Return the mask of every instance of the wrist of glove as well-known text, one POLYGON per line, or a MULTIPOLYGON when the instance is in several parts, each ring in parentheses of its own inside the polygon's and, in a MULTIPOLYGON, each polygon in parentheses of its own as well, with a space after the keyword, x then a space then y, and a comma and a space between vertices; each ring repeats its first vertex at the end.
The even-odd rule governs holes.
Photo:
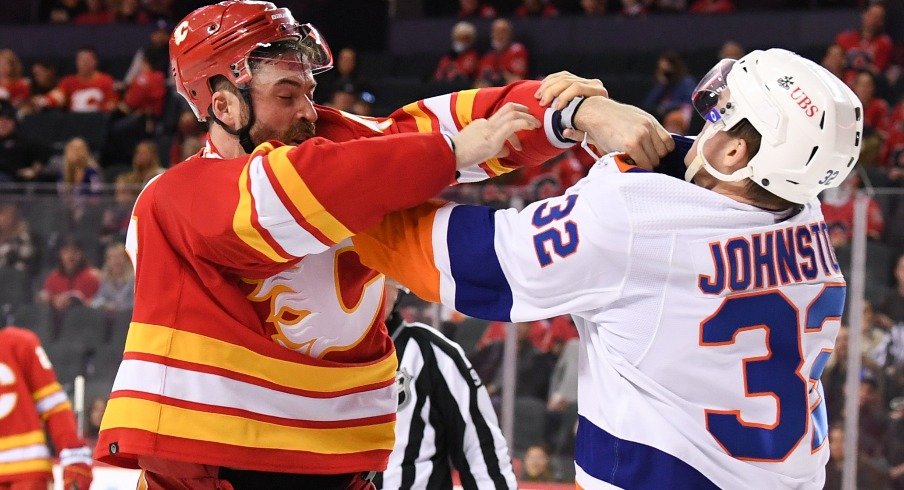
POLYGON ((77 463, 63 467, 63 488, 66 490, 89 490, 93 478, 91 466, 84 463, 77 463))

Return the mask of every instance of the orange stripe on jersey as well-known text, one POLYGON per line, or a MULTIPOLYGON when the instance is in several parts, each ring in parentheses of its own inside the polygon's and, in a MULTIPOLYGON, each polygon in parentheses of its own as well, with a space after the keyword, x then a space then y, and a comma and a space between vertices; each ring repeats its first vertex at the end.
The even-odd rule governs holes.
POLYGON ((629 172, 635 169, 640 168, 635 165, 627 162, 627 154, 618 154, 614 155, 613 159, 615 162, 619 171, 623 173, 629 172))
POLYGON ((455 99, 455 112, 459 128, 460 129, 468 125, 472 120, 475 99, 478 91, 478 89, 462 90, 453 95, 455 99))
POLYGON ((512 171, 513 169, 506 167, 496 158, 491 158, 485 162, 486 168, 490 170, 494 175, 494 176, 498 176, 512 171))
POLYGON ((49 395, 62 390, 62 386, 57 382, 53 382, 39 389, 32 393, 32 398, 37 401, 49 395))
POLYGON ((256 448, 313 451, 324 454, 349 454, 363 451, 392 449, 394 441, 394 422, 390 422, 350 428, 316 429, 292 427, 279 424, 261 422, 237 416, 200 411, 165 405, 144 399, 117 397, 109 400, 104 419, 104 430, 115 428, 126 428, 150 431, 158 434, 231 445, 256 448))
POLYGON ((390 214, 377 226, 352 238, 353 243, 363 264, 381 272, 403 284, 423 299, 432 302, 440 303, 440 274, 434 263, 434 253, 432 239, 432 226, 437 210, 444 205, 441 201, 433 201, 421 206, 390 214), (384 244, 393 244, 394 249, 384 244))
POLYGON ((270 382, 293 389, 317 392, 361 391, 362 387, 381 384, 395 376, 397 361, 393 352, 375 363, 352 366, 333 367, 310 365, 276 359, 259 354, 247 348, 202 335, 158 325, 131 322, 125 349, 125 353, 143 353, 220 368, 227 372, 235 372, 270 382))
POLYGON ((4 451, 10 449, 46 443, 45 436, 43 430, 33 431, 4 437, 0 437, 0 451, 4 451))
POLYGON ((419 132, 423 133, 432 132, 433 128, 432 120, 431 119, 420 106, 418 102, 414 102, 404 106, 403 111, 410 115, 415 121, 419 132))
POLYGON ((265 256, 273 262, 282 263, 288 262, 290 259, 281 255, 274 248, 264 237, 253 221, 254 205, 249 186, 249 163, 243 168, 238 182, 239 190, 239 201, 233 219, 233 230, 242 241, 265 256))
POLYGON ((48 459, 35 459, 9 463, 0 463, 0 476, 26 474, 24 473, 44 472, 48 472, 52 471, 52 462, 48 459))
POLYGON ((353 233, 330 213, 316 198, 293 165, 287 154, 295 147, 283 146, 269 152, 266 158, 266 162, 272 170, 280 186, 291 200, 291 204, 301 213, 305 220, 327 237, 334 244, 350 237, 353 233))

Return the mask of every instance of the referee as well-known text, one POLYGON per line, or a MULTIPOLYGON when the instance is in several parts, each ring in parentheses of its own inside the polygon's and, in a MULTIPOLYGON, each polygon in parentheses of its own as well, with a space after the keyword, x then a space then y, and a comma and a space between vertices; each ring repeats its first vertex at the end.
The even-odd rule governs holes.
POLYGON ((395 283, 387 279, 385 298, 387 327, 395 344, 399 365, 397 380, 399 395, 395 446, 390 456, 387 470, 374 479, 375 486, 384 490, 407 489, 452 489, 452 466, 459 471, 463 489, 516 489, 517 485, 508 451, 486 389, 459 346, 431 327, 420 323, 405 323, 395 309, 399 292, 395 283))

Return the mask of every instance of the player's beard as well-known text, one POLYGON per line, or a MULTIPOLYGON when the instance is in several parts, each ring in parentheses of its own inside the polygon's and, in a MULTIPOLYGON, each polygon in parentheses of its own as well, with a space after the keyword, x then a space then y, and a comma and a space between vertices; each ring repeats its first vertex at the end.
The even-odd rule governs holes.
POLYGON ((253 142, 256 146, 268 141, 275 140, 286 144, 297 145, 309 139, 315 135, 315 123, 310 121, 303 120, 298 122, 286 130, 281 132, 258 121, 253 126, 250 131, 250 135, 253 142))

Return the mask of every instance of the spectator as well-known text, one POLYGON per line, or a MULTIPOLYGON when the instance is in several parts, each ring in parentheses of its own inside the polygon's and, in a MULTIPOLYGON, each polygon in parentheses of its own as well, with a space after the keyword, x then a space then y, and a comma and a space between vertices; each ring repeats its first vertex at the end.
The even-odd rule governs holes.
POLYGON ((76 55, 76 65, 77 73, 63 78, 55 89, 46 95, 33 97, 33 103, 37 108, 56 107, 66 108, 73 112, 109 112, 115 108, 118 98, 115 91, 113 78, 108 74, 98 71, 98 56, 96 50, 87 47, 79 49, 76 55))
POLYGON ((57 69, 55 65, 48 61, 39 61, 32 64, 31 69, 31 82, 30 87, 32 96, 39 96, 48 94, 56 88, 57 84, 57 69))
POLYGON ((520 481, 535 482, 547 482, 552 480, 549 456, 547 449, 539 445, 535 445, 527 448, 524 455, 523 464, 523 469, 520 481))
POLYGON ((688 75, 684 61, 676 51, 666 51, 659 56, 655 73, 655 85, 647 95, 642 107, 656 116, 659 120, 663 120, 666 114, 678 109, 684 117, 686 124, 690 123, 692 108, 690 104, 691 96, 696 84, 692 77, 688 75))
POLYGON ((547 408, 547 439, 552 449, 554 454, 569 454, 573 448, 574 434, 574 428, 577 421, 577 374, 579 359, 580 341, 575 338, 567 342, 552 372, 547 408))
POLYGON ((32 243, 28 222, 22 217, 16 204, 7 202, 0 204, 0 267, 10 268, 22 271, 30 272, 34 264, 35 254, 35 249, 32 243))
POLYGON ((339 53, 337 57, 336 66, 331 70, 319 75, 319 85, 318 90, 314 92, 317 99, 321 103, 332 100, 333 94, 347 84, 352 84, 357 87, 362 87, 363 85, 358 75, 357 64, 357 54, 355 50, 351 48, 344 48, 339 53))
POLYGON ((124 242, 131 219, 132 211, 138 193, 141 187, 130 182, 128 173, 117 176, 115 183, 114 200, 113 205, 104 210, 101 220, 101 227, 99 240, 102 245, 109 245, 116 242, 124 242))
POLYGON ((435 71, 433 79, 437 81, 472 81, 475 77, 478 65, 479 56, 474 46, 476 38, 476 29, 472 24, 463 21, 457 23, 453 28, 451 34, 452 46, 450 52, 441 58, 435 71))
POLYGON ((139 69, 137 74, 129 83, 124 95, 123 101, 119 106, 120 110, 127 114, 135 114, 147 116, 158 120, 162 115, 165 98, 167 93, 166 80, 164 73, 156 69, 147 58, 141 57, 139 61, 139 69))
POLYGON ((327 105, 340 111, 351 112, 354 105, 358 98, 358 87, 352 82, 346 82, 338 87, 333 93, 330 101, 327 105))
POLYGON ((725 14, 734 12, 736 7, 735 6, 733 0, 695 0, 691 5, 689 9, 690 12, 696 14, 725 14))
POLYGON ((23 77, 22 68, 22 64, 15 52, 9 49, 0 49, 0 100, 8 100, 17 109, 27 102, 30 96, 30 85, 28 80, 23 77))
POLYGON ((744 56, 746 52, 742 46, 737 42, 732 40, 728 40, 721 47, 718 55, 720 59, 733 59, 737 60, 744 56))
POLYGON ((138 0, 119 0, 118 5, 115 11, 115 21, 118 23, 145 24, 149 22, 150 18, 144 8, 138 0))
POLYGON ((841 490, 843 478, 843 467, 845 455, 844 450, 844 429, 843 424, 839 422, 831 425, 829 430, 828 437, 830 451, 829 452, 830 456, 826 468, 826 476, 824 490, 841 490))
POLYGON ((580 0, 581 8, 585 16, 600 16, 606 14, 606 0, 580 0))
MULTIPOLYGON (((856 172, 852 172, 839 187, 825 190, 821 196, 823 214, 830 233, 830 238, 834 247, 844 247, 848 245, 852 237, 854 204, 860 182, 860 178, 856 172)), ((877 202, 869 197, 867 229, 868 237, 873 240, 881 240, 885 224, 881 209, 877 202)))
POLYGON ((897 258, 893 272, 896 285, 894 289, 890 290, 882 301, 878 304, 877 309, 878 314, 883 317, 882 321, 887 324, 900 324, 904 323, 904 253, 897 258))
POLYGON ((63 241, 58 252, 58 266, 46 279, 36 298, 38 302, 50 305, 55 313, 60 314, 75 304, 90 304, 100 287, 100 276, 99 271, 88 264, 83 248, 79 242, 71 238, 63 241))
POLYGON ((78 136, 70 140, 64 147, 61 182, 64 189, 73 191, 74 194, 91 194, 100 192, 103 182, 102 171, 92 154, 86 141, 78 136))
POLYGON ((18 122, 15 109, 9 101, 0 100, 0 182, 8 182, 16 180, 33 180, 38 176, 48 155, 43 146, 27 141, 18 131, 18 122))
POLYGON ((86 11, 85 5, 79 0, 56 0, 49 13, 48 20, 52 23, 70 23, 79 15, 86 11))
POLYGON ((132 162, 132 169, 129 173, 125 174, 125 181, 129 184, 143 187, 153 178, 163 173, 164 169, 161 165, 159 154, 156 143, 152 140, 143 140, 136 146, 132 162))
POLYGON ((169 161, 174 165, 185 160, 199 151, 204 145, 204 126, 199 123, 191 110, 185 110, 179 116, 176 128, 169 151, 169 161))
MULTIPOLYGON (((517 356, 516 397, 532 397, 538 399, 545 400, 547 395, 549 381, 548 376, 536 376, 539 372, 548 373, 550 369, 544 361, 542 354, 534 345, 531 340, 531 332, 533 323, 523 322, 514 324, 517 330, 517 356)), ((490 343, 477 353, 474 360, 474 367, 478 374, 487 384, 488 393, 493 397, 498 397, 501 393, 503 382, 503 371, 499 368, 502 362, 505 340, 490 343)))
POLYGON ((840 33, 836 36, 835 43, 842 47, 845 53, 849 68, 853 70, 868 70, 875 75, 881 74, 888 66, 893 47, 892 39, 888 35, 883 33, 885 18, 885 5, 875 2, 870 2, 864 10, 861 16, 861 25, 859 29, 853 29, 840 33))
POLYGON ((890 410, 889 415, 890 425, 885 438, 886 457, 887 461, 890 466, 889 473, 891 488, 897 490, 904 489, 904 396, 898 396, 889 403, 890 410))
POLYGON ((493 22, 491 30, 491 49, 482 57, 478 70, 479 76, 489 84, 499 86, 526 78, 528 69, 528 53, 523 44, 513 41, 513 30, 511 22, 505 19, 498 19, 493 22))
POLYGON ((87 432, 85 438, 89 446, 93 448, 96 444, 99 433, 100 425, 107 403, 106 397, 98 397, 91 402, 88 414, 87 432))
POLYGON ((689 133, 690 127, 690 122, 686 115, 686 111, 681 108, 676 108, 665 114, 662 119, 662 124, 665 129, 671 133, 683 135, 689 133))
POLYGON ((142 70, 141 61, 146 60, 151 66, 153 70, 165 73, 169 73, 169 37, 171 33, 170 24, 163 20, 155 21, 155 29, 150 33, 149 43, 137 51, 133 57, 131 64, 123 80, 124 83, 128 85, 137 77, 142 70))
POLYGON ((109 9, 104 0, 85 0, 86 11, 78 15, 74 19, 74 23, 80 25, 102 25, 114 23, 115 13, 109 9))
POLYGON ((853 80, 845 70, 846 66, 845 65, 846 62, 845 55, 843 48, 837 44, 830 44, 827 49, 820 64, 838 78, 843 80, 849 85, 853 84, 853 80))
POLYGON ((130 310, 134 302, 134 274, 132 265, 124 245, 120 243, 114 243, 107 246, 105 253, 104 265, 101 271, 100 288, 90 305, 110 315, 116 312, 130 310))
POLYGON ((519 17, 554 17, 560 15, 558 10, 550 1, 536 0, 522 0, 520 5, 515 10, 514 14, 519 17))
POLYGON ((883 444, 889 421, 878 391, 877 381, 874 376, 862 376, 860 387, 859 400, 859 455, 858 473, 863 472, 864 486, 859 488, 885 488, 888 480, 888 469, 883 459, 884 448, 883 444))
POLYGON ((491 6, 484 3, 479 0, 459 0, 460 9, 458 13, 458 18, 464 20, 481 19, 479 18, 488 19, 495 18, 497 14, 496 10, 491 6))
POLYGON ((884 100, 875 96, 876 82, 875 76, 869 71, 863 70, 856 74, 851 85, 852 89, 858 97, 863 105, 865 130, 866 128, 883 133, 888 129, 890 122, 890 109, 888 103, 884 100))

